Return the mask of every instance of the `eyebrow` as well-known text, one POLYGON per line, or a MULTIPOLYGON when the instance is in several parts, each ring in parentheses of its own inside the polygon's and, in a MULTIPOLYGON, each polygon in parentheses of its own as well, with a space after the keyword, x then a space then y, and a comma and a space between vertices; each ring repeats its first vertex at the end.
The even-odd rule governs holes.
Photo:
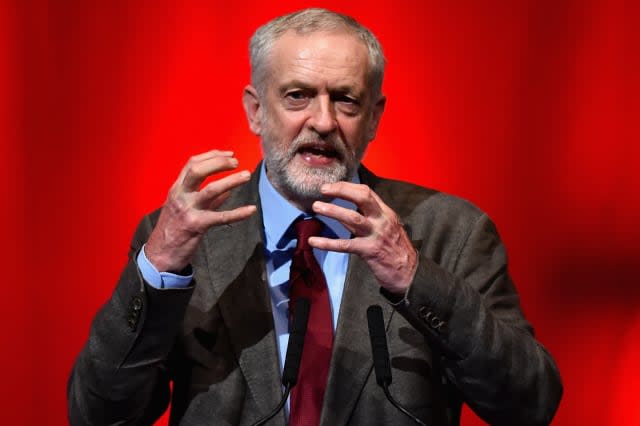
MULTIPOLYGON (((279 91, 280 94, 284 94, 287 91, 293 88, 297 88, 310 91, 316 92, 318 90, 311 85, 300 80, 292 80, 280 86, 279 91)), ((363 96, 366 91, 365 89, 361 90, 356 90, 353 86, 345 85, 340 85, 334 88, 330 88, 329 92, 331 93, 350 94, 359 98, 363 97, 363 96)))
POLYGON ((280 86, 279 91, 279 93, 283 94, 287 91, 292 88, 298 88, 306 90, 313 90, 313 91, 317 90, 310 85, 306 83, 299 80, 292 80, 280 86))

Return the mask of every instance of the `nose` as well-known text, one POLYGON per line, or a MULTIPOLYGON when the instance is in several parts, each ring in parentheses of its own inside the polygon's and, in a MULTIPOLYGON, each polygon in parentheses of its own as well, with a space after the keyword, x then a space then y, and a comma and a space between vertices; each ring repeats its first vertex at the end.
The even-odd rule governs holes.
POLYGON ((321 135, 331 134, 337 127, 337 123, 334 106, 328 96, 317 96, 314 107, 311 112, 311 115, 308 120, 309 127, 316 132, 321 135))

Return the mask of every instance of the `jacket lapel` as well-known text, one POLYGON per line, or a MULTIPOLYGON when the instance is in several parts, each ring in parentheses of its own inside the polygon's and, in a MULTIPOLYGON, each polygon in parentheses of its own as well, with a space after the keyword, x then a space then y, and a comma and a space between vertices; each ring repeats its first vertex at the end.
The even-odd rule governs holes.
MULTIPOLYGON (((212 278, 213 292, 216 298, 240 368, 248 386, 248 390, 258 405, 256 418, 267 413, 276 406, 282 393, 280 381, 279 367, 272 312, 263 256, 263 247, 262 225, 258 189, 259 171, 255 171, 250 182, 236 190, 222 208, 226 210, 249 204, 257 205, 259 211, 248 219, 229 225, 212 228, 206 235, 205 246, 209 273, 212 278)), ((284 422, 283 413, 279 419, 284 422)))

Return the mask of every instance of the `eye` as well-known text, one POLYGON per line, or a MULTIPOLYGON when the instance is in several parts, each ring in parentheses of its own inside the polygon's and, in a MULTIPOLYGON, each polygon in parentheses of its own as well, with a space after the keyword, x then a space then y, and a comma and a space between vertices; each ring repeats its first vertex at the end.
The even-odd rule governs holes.
POLYGON ((339 102, 347 104, 358 105, 359 105, 359 101, 355 98, 346 94, 340 94, 335 96, 335 102, 339 102))
POLYGON ((344 113, 348 115, 357 115, 360 110, 360 101, 356 98, 347 94, 336 94, 333 98, 333 100, 336 104, 337 108, 344 113))
POLYGON ((293 90, 286 93, 285 96, 286 99, 293 102, 299 103, 308 99, 309 98, 309 94, 302 90, 293 90))
POLYGON ((295 92, 291 92, 287 93, 287 97, 288 97, 295 100, 303 99, 304 98, 304 94, 300 91, 293 91, 295 92))

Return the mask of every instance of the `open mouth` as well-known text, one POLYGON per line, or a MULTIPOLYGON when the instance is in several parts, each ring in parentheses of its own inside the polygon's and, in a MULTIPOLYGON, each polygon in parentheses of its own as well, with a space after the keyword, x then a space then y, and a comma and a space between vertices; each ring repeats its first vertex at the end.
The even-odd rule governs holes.
POLYGON ((303 144, 297 151, 297 152, 305 162, 312 166, 321 166, 329 164, 336 160, 339 160, 341 157, 340 153, 329 144, 315 143, 303 144))
POLYGON ((332 149, 328 149, 323 147, 302 147, 298 152, 304 155, 306 154, 320 156, 330 157, 334 158, 338 158, 338 152, 332 149))

